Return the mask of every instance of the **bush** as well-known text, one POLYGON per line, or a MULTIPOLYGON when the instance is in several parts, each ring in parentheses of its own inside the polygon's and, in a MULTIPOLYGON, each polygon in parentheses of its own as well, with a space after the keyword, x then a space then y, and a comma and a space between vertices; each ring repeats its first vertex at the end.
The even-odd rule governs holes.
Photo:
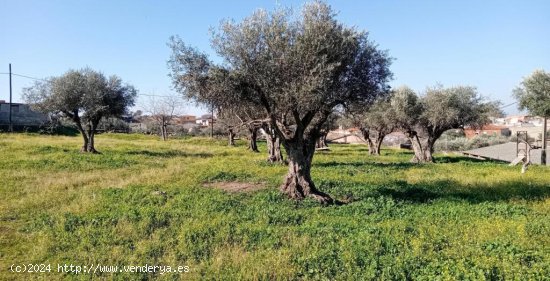
POLYGON ((98 126, 98 131, 109 132, 122 132, 126 133, 130 132, 130 128, 129 124, 125 121, 121 119, 117 118, 103 118, 100 122, 98 126))
POLYGON ((464 137, 448 138, 442 136, 435 144, 434 150, 439 151, 461 151, 484 147, 494 145, 500 144, 512 141, 512 139, 508 137, 503 136, 489 135, 480 135, 470 139, 464 137))

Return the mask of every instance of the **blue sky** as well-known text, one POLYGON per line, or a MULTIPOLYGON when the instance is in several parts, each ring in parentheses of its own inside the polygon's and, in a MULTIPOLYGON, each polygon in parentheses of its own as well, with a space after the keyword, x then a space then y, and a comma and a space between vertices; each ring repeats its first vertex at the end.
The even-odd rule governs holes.
MULTIPOLYGON (((300 8, 304 1, 124 1, 52 0, 46 1, 0 0, 0 72, 8 72, 8 63, 12 63, 13 72, 34 77, 59 76, 69 69, 88 66, 109 75, 115 74, 138 88, 140 93, 162 95, 172 92, 166 61, 171 53, 166 44, 170 35, 179 35, 185 41, 214 56, 210 47, 209 27, 218 27, 221 18, 242 19, 258 8, 272 9, 278 5, 300 8)), ((343 22, 370 32, 370 38, 377 42, 382 49, 387 49, 395 60, 391 68, 395 76, 392 86, 407 85, 419 91, 438 82, 446 86, 459 85, 475 85, 481 94, 508 104, 514 102, 511 93, 524 77, 536 69, 550 70, 550 1, 504 1, 329 1, 343 22)), ((21 101, 21 89, 33 83, 29 79, 13 77, 14 101, 21 101)), ((9 99, 7 75, 0 75, 0 99, 9 99)), ((189 105, 186 111, 194 115, 204 111, 189 105)), ((505 108, 508 113, 517 113, 516 106, 505 108)), ((148 98, 141 96, 139 103, 144 103, 148 98)))

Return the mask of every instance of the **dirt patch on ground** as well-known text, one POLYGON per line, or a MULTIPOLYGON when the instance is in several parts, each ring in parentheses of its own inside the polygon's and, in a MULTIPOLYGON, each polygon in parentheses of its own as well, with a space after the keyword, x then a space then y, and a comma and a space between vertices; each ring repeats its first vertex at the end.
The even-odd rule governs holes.
POLYGON ((223 190, 227 192, 233 193, 240 192, 249 192, 259 190, 266 188, 266 184, 264 183, 257 183, 237 182, 215 182, 211 183, 206 183, 202 186, 209 188, 214 188, 223 190))

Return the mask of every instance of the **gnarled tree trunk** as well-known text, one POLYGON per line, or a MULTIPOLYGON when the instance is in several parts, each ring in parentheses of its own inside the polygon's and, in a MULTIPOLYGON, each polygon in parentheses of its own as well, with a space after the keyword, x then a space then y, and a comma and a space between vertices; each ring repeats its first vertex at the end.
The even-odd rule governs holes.
POLYGON ((333 200, 329 195, 322 192, 317 189, 312 181, 310 172, 313 156, 315 149, 315 142, 313 141, 294 140, 290 141, 286 140, 283 144, 287 152, 289 165, 289 169, 283 184, 280 188, 280 191, 293 199, 301 200, 308 196, 313 198, 323 204, 332 204, 333 200))
POLYGON ((328 149, 328 146, 326 142, 326 139, 328 132, 322 131, 320 134, 320 135, 316 142, 316 149, 328 149))
POLYGON ((372 142, 373 146, 374 146, 371 153, 370 151, 370 154, 377 155, 381 155, 381 146, 383 142, 385 135, 383 134, 378 133, 376 138, 374 142, 372 142))
POLYGON ((65 115, 72 119, 76 126, 78 131, 80 132, 83 138, 83 144, 80 150, 81 153, 99 153, 95 148, 94 138, 96 130, 102 117, 97 115, 94 119, 86 121, 85 128, 79 115, 78 111, 62 111, 65 115))
POLYGON ((362 134, 364 139, 367 143, 369 152, 370 155, 374 155, 376 150, 375 151, 374 144, 370 137, 370 131, 369 129, 361 128, 360 130, 362 134))
POLYGON ((275 131, 269 124, 265 123, 262 126, 265 138, 266 138, 267 146, 269 155, 267 161, 272 163, 279 162, 283 162, 283 158, 281 150, 281 144, 280 139, 277 135, 275 131))
POLYGON ((161 137, 163 141, 166 141, 167 139, 167 129, 166 131, 167 126, 165 122, 163 122, 161 126, 161 137))
POLYGON ((87 152, 88 148, 88 141, 89 143, 88 137, 86 132, 80 123, 81 122, 76 123, 75 121, 78 130, 81 134, 83 138, 83 144, 80 150, 81 153, 87 152))
POLYGON ((88 141, 86 152, 91 153, 99 153, 95 148, 95 134, 97 127, 99 123, 99 120, 94 120, 88 124, 86 129, 88 141))
POLYGON ((416 131, 411 131, 406 133, 408 138, 411 142, 414 153, 414 155, 410 162, 415 163, 422 163, 433 162, 433 145, 435 141, 430 137, 419 137, 416 131))
POLYGON ((250 127, 249 130, 250 133, 249 138, 249 145, 248 149, 254 152, 259 152, 257 145, 257 134, 258 128, 256 127, 250 127))
POLYGON ((94 153, 98 153, 98 152, 95 148, 95 139, 94 141, 95 136, 95 132, 92 130, 90 130, 88 134, 89 141, 88 144, 87 152, 94 153))
POLYGON ((235 135, 232 127, 231 126, 228 130, 228 139, 229 137, 228 141, 228 145, 230 146, 234 146, 235 144, 235 135))
POLYGON ((275 135, 267 133, 266 137, 267 143, 268 148, 269 156, 267 160, 272 163, 279 162, 283 162, 283 158, 280 146, 280 139, 275 135))
POLYGON ((427 137, 424 142, 424 161, 426 162, 433 163, 434 161, 433 155, 434 149, 435 139, 431 137, 427 137))
POLYGON ((82 125, 81 119, 80 118, 78 114, 78 112, 65 112, 66 115, 70 117, 75 124, 77 128, 77 130, 81 133, 83 140, 83 144, 80 150, 81 153, 84 153, 88 151, 88 149, 89 139, 86 131, 82 125))

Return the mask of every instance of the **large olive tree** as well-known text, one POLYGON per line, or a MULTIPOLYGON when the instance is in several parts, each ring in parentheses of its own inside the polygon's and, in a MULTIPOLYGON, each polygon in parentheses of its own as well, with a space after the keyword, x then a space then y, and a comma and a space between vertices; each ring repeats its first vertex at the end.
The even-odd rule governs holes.
POLYGON ((58 113, 74 122, 83 139, 82 152, 99 153, 95 148, 94 138, 98 124, 103 117, 120 117, 126 113, 129 107, 133 106, 137 92, 133 86, 123 83, 119 77, 113 76, 106 78, 102 73, 86 68, 79 70, 70 70, 61 76, 42 81, 37 81, 34 85, 23 90, 24 99, 36 110, 46 113, 58 113))
POLYGON ((514 90, 514 95, 518 100, 520 109, 527 109, 531 114, 540 116, 544 118, 543 135, 543 149, 541 155, 541 163, 546 164, 547 120, 550 116, 550 73, 548 73, 543 70, 536 70, 529 76, 524 79, 519 87, 514 90))
POLYGON ((329 6, 321 2, 315 2, 304 5, 301 15, 294 15, 287 10, 277 10, 273 12, 257 11, 241 22, 225 21, 213 34, 212 45, 219 56, 224 60, 223 67, 213 66, 204 55, 186 46, 181 40, 171 41, 172 53, 170 62, 174 85, 187 96, 202 99, 216 93, 207 91, 213 73, 223 68, 233 87, 234 102, 246 101, 261 106, 269 121, 271 127, 280 139, 288 157, 289 169, 280 190, 291 198, 300 199, 310 196, 322 203, 332 203, 334 199, 316 188, 310 173, 316 142, 327 119, 336 107, 354 104, 370 104, 375 98, 388 90, 387 82, 391 76, 389 69, 390 57, 367 38, 367 34, 345 26, 335 19, 335 15, 329 6))

